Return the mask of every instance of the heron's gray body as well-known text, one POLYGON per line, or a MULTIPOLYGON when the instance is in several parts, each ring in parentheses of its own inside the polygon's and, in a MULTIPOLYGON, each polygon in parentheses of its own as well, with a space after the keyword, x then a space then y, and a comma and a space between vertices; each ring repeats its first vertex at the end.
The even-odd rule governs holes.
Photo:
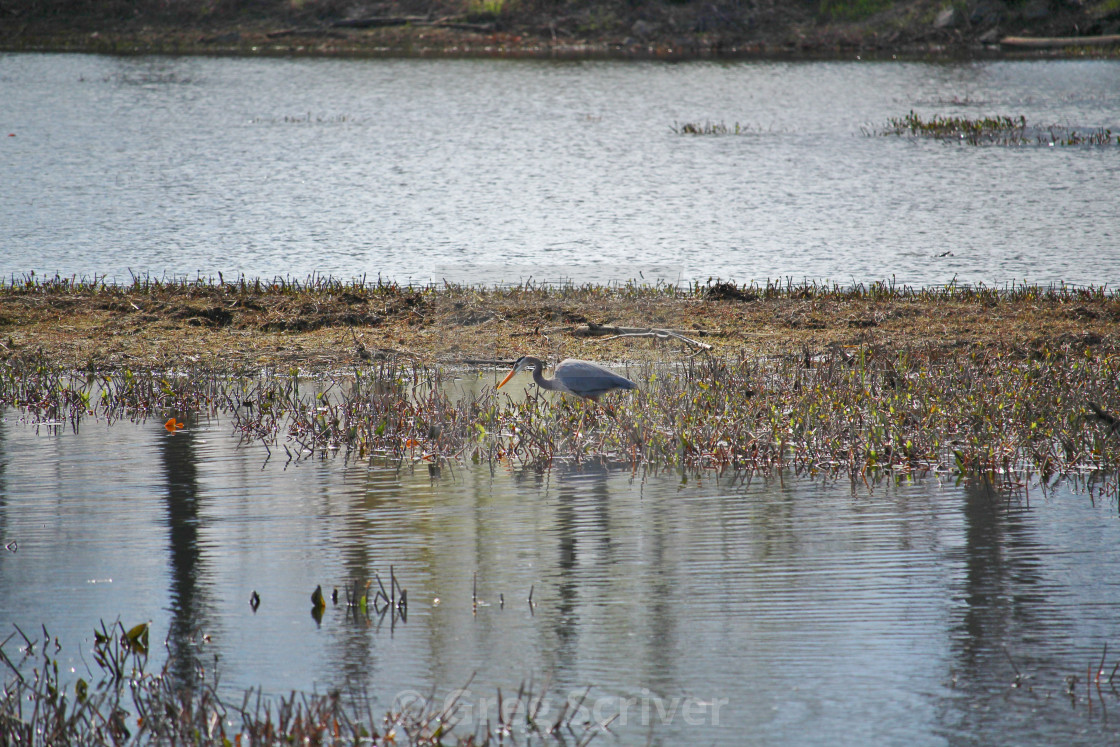
POLYGON ((603 366, 589 361, 573 359, 566 359, 556 366, 553 378, 549 379, 544 378, 542 372, 544 364, 541 360, 530 356, 524 356, 515 363, 513 371, 499 387, 505 383, 516 372, 532 368, 534 382, 543 389, 566 392, 595 401, 604 394, 615 389, 630 390, 639 388, 635 383, 603 366))

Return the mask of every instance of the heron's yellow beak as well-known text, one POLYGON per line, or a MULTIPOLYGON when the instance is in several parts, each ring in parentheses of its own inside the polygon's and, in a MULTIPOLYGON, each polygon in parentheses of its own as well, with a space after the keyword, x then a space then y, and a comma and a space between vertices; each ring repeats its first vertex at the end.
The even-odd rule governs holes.
POLYGON ((497 385, 496 390, 501 388, 503 386, 518 372, 518 368, 514 368, 502 381, 502 382, 497 385))

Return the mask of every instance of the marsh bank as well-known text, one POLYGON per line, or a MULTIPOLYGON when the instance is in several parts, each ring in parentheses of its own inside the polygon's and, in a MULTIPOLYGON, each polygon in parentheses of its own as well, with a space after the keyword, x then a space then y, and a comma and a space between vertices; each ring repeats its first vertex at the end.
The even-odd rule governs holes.
POLYGON ((390 0, 383 2, 343 2, 339 0, 253 3, 244 1, 158 3, 154 0, 93 4, 62 0, 46 3, 29 0, 6 0, 0 7, 0 45, 1 49, 129 53, 281 54, 407 56, 658 57, 671 58, 766 56, 847 56, 854 53, 929 56, 994 53, 1039 54, 1039 47, 1012 43, 1014 37, 1078 38, 1082 41, 1041 45, 1043 54, 1113 54, 1120 29, 1120 7, 1111 0, 1077 3, 1064 0, 974 0, 964 3, 945 3, 938 0, 801 0, 794 2, 627 2, 607 0, 552 2, 540 0, 390 0))

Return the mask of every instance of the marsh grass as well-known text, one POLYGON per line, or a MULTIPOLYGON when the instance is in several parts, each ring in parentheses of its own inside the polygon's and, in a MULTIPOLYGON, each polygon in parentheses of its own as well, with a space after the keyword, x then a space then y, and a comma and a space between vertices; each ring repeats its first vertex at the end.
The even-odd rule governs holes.
POLYGON ((31 638, 18 627, 0 643, 0 664, 7 669, 0 701, 0 744, 7 745, 185 745, 360 745, 367 746, 460 745, 522 743, 585 745, 608 728, 609 723, 576 723, 577 710, 562 711, 555 720, 536 719, 548 685, 536 692, 532 683, 517 690, 515 707, 498 708, 498 724, 475 724, 469 734, 464 726, 458 697, 437 703, 433 697, 396 705, 385 714, 374 712, 371 699, 360 689, 319 694, 295 693, 270 699, 259 689, 246 690, 239 698, 229 696, 220 685, 217 665, 197 660, 182 670, 194 672, 187 682, 174 673, 170 656, 159 671, 150 670, 147 623, 127 630, 118 622, 97 628, 92 656, 96 668, 71 681, 60 673, 61 644, 43 626, 41 639, 31 638))
POLYGON ((886 126, 876 132, 881 135, 907 135, 975 145, 991 144, 1016 146, 1029 145, 1045 146, 1120 145, 1120 135, 1114 136, 1110 129, 1098 128, 1086 131, 1063 125, 1028 125, 1026 118, 1021 115, 1017 117, 999 115, 975 118, 935 115, 927 119, 911 110, 906 116, 888 119, 886 126))
POLYGON ((674 134, 683 135, 741 135, 760 132, 760 128, 753 128, 746 125, 742 125, 738 122, 729 125, 722 121, 714 122, 709 120, 702 122, 674 123, 669 127, 674 134))
MULTIPOLYGON (((1120 360, 1114 328, 1120 316, 1120 299, 1104 287, 1014 285, 1003 288, 949 284, 919 290, 891 282, 845 285, 776 281, 739 287, 723 282, 611 286, 522 283, 509 287, 405 286, 383 281, 278 278, 272 281, 134 278, 126 287, 91 279, 25 277, 0 285, 0 328, 21 334, 21 343, 0 336, 0 401, 29 424, 76 428, 89 421, 207 419, 224 424, 245 443, 262 445, 272 457, 294 460, 332 456, 442 465, 455 463, 546 468, 555 463, 607 460, 640 469, 677 469, 755 474, 779 471, 870 480, 889 475, 983 475, 1007 485, 1085 474, 1114 476, 1117 468, 1120 360), (395 347, 365 348, 357 337, 375 328, 379 339, 441 346, 497 339, 510 350, 563 338, 593 308, 619 319, 631 315, 672 319, 689 328, 706 318, 750 333, 710 330, 711 351, 649 349, 625 371, 641 388, 598 405, 536 391, 514 398, 489 386, 448 387, 456 377, 491 377, 500 360, 468 362, 395 347), (161 344, 160 358, 129 356, 127 365, 82 357, 77 365, 65 358, 73 344, 57 332, 60 318, 108 343, 161 344), (288 359, 245 365, 230 342, 261 342, 294 351, 288 359), (328 368, 306 370, 309 357, 295 344, 319 328, 339 331, 322 343, 328 368), (769 324, 785 343, 767 348, 751 336, 769 324), (338 339, 357 349, 339 367, 338 339), (209 364, 182 351, 211 351, 209 364), (813 324, 832 325, 836 331, 819 337, 813 324), (232 339, 229 328, 246 330, 232 339)), ((597 351, 626 343, 592 343, 597 351)))
POLYGON ((952 283, 918 290, 892 281, 847 285, 776 280, 740 286, 711 278, 708 282, 601 285, 526 281, 506 286, 408 285, 360 279, 346 282, 323 278, 230 281, 220 277, 166 280, 139 278, 121 286, 98 279, 22 277, 0 285, 0 361, 37 355, 58 368, 99 372, 148 369, 170 371, 192 368, 216 373, 297 370, 304 374, 328 374, 395 357, 427 365, 498 365, 529 352, 555 360, 570 357, 607 361, 676 361, 683 346, 670 340, 606 337, 591 330, 593 324, 670 329, 711 346, 713 356, 749 354, 761 357, 803 348, 821 350, 832 345, 939 346, 1039 347, 1064 337, 1092 334, 1109 340, 1120 317, 1120 297, 1100 287, 1010 285, 1000 288, 952 283))
POLYGON ((173 373, 131 370, 74 374, 35 359, 10 359, 0 366, 0 402, 18 409, 27 423, 78 426, 89 420, 209 418, 226 423, 244 443, 259 445, 290 460, 335 456, 427 464, 472 463, 496 469, 508 464, 546 469, 554 463, 603 459, 641 469, 675 469, 762 474, 783 470, 806 475, 846 476, 854 481, 897 475, 983 476, 1006 486, 1084 474, 1114 476, 1120 466, 1120 434, 1109 419, 1120 414, 1120 354, 1091 341, 1073 339, 1058 347, 1027 351, 960 353, 937 347, 891 349, 879 346, 842 347, 762 358, 747 355, 693 357, 680 364, 639 364, 626 371, 640 389, 596 404, 529 388, 526 397, 516 399, 485 385, 474 394, 446 384, 455 376, 480 374, 425 366, 409 360, 386 360, 325 377, 306 379, 291 372, 244 375, 185 370, 173 373))
POLYGON ((102 277, 41 277, 32 275, 0 277, 0 332, 52 321, 90 317, 110 319, 130 333, 141 328, 149 335, 167 326, 191 327, 202 330, 242 329, 265 333, 299 333, 339 327, 478 327, 489 322, 528 326, 571 319, 578 310, 600 309, 607 318, 671 307, 687 311, 723 310, 729 307, 719 301, 806 302, 825 304, 880 303, 898 302, 914 306, 959 303, 988 307, 1011 304, 1117 303, 1117 293, 1103 286, 1009 284, 1004 287, 953 282, 917 288, 890 280, 846 284, 780 278, 740 285, 713 278, 680 284, 627 282, 608 284, 536 281, 531 278, 512 284, 487 287, 448 283, 404 284, 384 279, 355 278, 348 281, 323 276, 271 278, 158 278, 134 276, 129 284, 115 284, 102 277))
MULTIPOLYGON (((165 301, 171 298, 196 297, 252 298, 256 301, 294 297, 304 300, 339 298, 349 294, 362 299, 405 296, 416 293, 457 298, 468 294, 485 297, 510 297, 531 296, 534 300, 588 296, 603 299, 613 297, 669 297, 683 299, 702 299, 714 286, 727 284, 715 278, 673 285, 660 280, 650 284, 633 280, 617 283, 544 282, 530 278, 515 283, 487 286, 452 283, 404 284, 384 278, 355 277, 349 280, 313 274, 302 279, 289 276, 266 278, 196 276, 158 277, 134 274, 128 283, 114 283, 104 276, 43 276, 32 273, 0 277, 0 297, 78 297, 101 296, 115 300, 140 295, 165 301)), ((892 279, 844 284, 818 281, 796 281, 789 277, 735 286, 760 298, 875 299, 889 298, 931 301, 954 299, 977 299, 987 301, 1046 300, 1086 300, 1116 296, 1105 286, 1083 286, 1063 283, 1047 286, 1018 283, 1001 286, 959 283, 955 280, 944 284, 916 287, 892 279)))

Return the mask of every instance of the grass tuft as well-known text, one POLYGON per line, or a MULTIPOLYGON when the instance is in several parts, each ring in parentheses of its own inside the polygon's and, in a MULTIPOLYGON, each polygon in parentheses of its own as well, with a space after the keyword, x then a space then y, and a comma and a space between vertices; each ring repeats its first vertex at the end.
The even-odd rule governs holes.
POLYGON ((724 121, 714 122, 710 121, 700 122, 673 123, 670 128, 674 134, 683 135, 741 135, 758 132, 759 130, 736 122, 732 125, 727 125, 724 121))
POLYGON ((475 724, 473 733, 455 732, 462 720, 457 699, 437 704, 433 697, 396 705, 386 714, 375 713, 370 698, 364 692, 313 694, 293 693, 273 699, 252 688, 233 700, 224 694, 214 668, 198 660, 175 668, 170 657, 159 671, 150 671, 147 646, 148 624, 127 630, 118 622, 95 630, 94 662, 98 670, 71 683, 61 678, 59 662, 61 646, 43 626, 41 641, 31 638, 18 628, 0 644, 0 659, 9 671, 0 700, 0 742, 6 745, 141 745, 279 745, 283 744, 396 746, 498 744, 521 737, 530 743, 586 745, 606 729, 607 723, 575 723, 576 711, 563 714, 553 723, 514 716, 518 709, 529 716, 547 695, 522 685, 515 708, 501 712, 499 724, 475 724))
POLYGON ((1092 146, 1120 145, 1120 135, 1114 136, 1110 129, 1098 128, 1086 131, 1062 125, 1037 126, 1028 124, 1024 116, 1015 117, 1003 115, 974 118, 936 115, 927 119, 911 111, 904 117, 889 119, 885 127, 876 132, 880 135, 907 135, 947 141, 955 141, 970 145, 984 145, 988 144, 1018 146, 1028 145, 1047 146, 1092 146))

